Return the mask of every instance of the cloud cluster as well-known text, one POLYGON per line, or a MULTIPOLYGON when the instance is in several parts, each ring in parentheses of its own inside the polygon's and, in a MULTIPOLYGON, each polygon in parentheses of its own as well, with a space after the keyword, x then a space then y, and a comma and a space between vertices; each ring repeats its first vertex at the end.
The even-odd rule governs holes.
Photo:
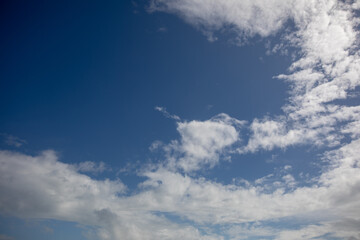
POLYGON ((213 239, 210 237, 202 236, 197 229, 190 226, 181 226, 168 220, 164 217, 153 213, 157 209, 148 209, 141 199, 134 205, 132 198, 125 197, 126 188, 120 180, 113 181, 107 180, 102 181, 93 179, 76 171, 72 165, 59 162, 56 154, 52 151, 46 151, 38 156, 32 156, 6 151, 0 151, 0 209, 2 213, 24 218, 54 219, 77 222, 84 225, 96 227, 94 231, 88 233, 88 238, 102 239, 213 239))
POLYGON ((358 49, 358 20, 354 11, 360 7, 359 1, 311 0, 230 1, 214 0, 151 0, 150 11, 163 11, 176 14, 198 28, 214 41, 216 31, 225 29, 234 32, 239 39, 243 40, 256 35, 265 37, 278 33, 290 20, 294 26, 284 33, 282 46, 292 46, 297 48, 297 59, 290 65, 288 73, 277 76, 291 85, 288 102, 283 108, 284 114, 280 116, 269 116, 246 123, 222 114, 205 121, 182 121, 178 116, 169 114, 164 108, 156 107, 164 115, 177 121, 177 129, 181 138, 166 144, 154 143, 151 149, 161 149, 165 152, 163 161, 150 169, 143 169, 140 174, 147 179, 140 183, 136 193, 128 194, 125 185, 119 180, 93 180, 82 172, 100 170, 102 164, 84 163, 77 166, 61 163, 53 151, 47 151, 36 157, 9 151, 0 151, 0 211, 15 216, 33 218, 48 218, 72 221, 94 227, 88 234, 89 239, 247 239, 255 238, 286 239, 327 239, 331 238, 350 239, 360 239, 360 129, 360 106, 347 103, 348 99, 354 96, 360 85, 360 59, 358 49), (299 184, 299 179, 291 173, 291 167, 286 165, 280 175, 272 174, 245 184, 223 184, 203 178, 195 173, 200 169, 213 167, 232 153, 250 154, 257 151, 300 145, 317 145, 323 149, 322 160, 327 163, 318 176, 312 177, 310 186, 299 184), (285 225, 292 221, 298 223, 294 228, 285 225), (249 131, 248 139, 244 139, 243 130, 249 131))
MULTIPOLYGON (((293 33, 289 34, 286 39, 294 46, 298 47, 300 56, 289 68, 290 74, 282 74, 276 77, 288 81, 291 87, 289 102, 283 108, 286 115, 273 119, 255 120, 250 127, 253 133, 248 145, 240 151, 255 151, 260 148, 271 149, 275 147, 283 147, 300 143, 309 143, 320 145, 336 146, 340 144, 345 133, 357 132, 355 127, 359 120, 359 114, 360 106, 350 106, 340 102, 351 96, 351 92, 360 86, 360 59, 358 51, 358 36, 356 15, 351 4, 338 1, 309 1, 301 8, 295 7, 292 16, 295 25, 298 29, 293 33)), ((299 1, 294 1, 299 7, 299 1)))
POLYGON ((205 33, 212 36, 220 29, 225 29, 235 32, 240 39, 258 35, 264 37, 278 33, 281 29, 286 27, 286 22, 292 22, 294 26, 288 28, 293 31, 285 31, 282 38, 283 43, 276 45, 278 48, 295 47, 299 57, 290 65, 289 74, 281 74, 275 77, 288 82, 291 87, 289 103, 284 106, 284 115, 272 118, 257 119, 248 127, 252 133, 247 146, 241 147, 238 151, 242 153, 256 151, 260 149, 270 150, 276 147, 284 148, 290 145, 312 142, 318 145, 336 145, 340 143, 343 133, 352 131, 342 131, 338 125, 344 123, 349 124, 341 127, 347 129, 357 124, 359 117, 359 107, 336 104, 335 101, 347 99, 360 84, 360 67, 358 25, 357 16, 355 11, 359 5, 357 1, 338 1, 334 0, 324 1, 317 0, 305 1, 301 0, 281 1, 225 1, 213 0, 209 1, 197 0, 151 0, 150 10, 175 13, 205 33))
POLYGON ((259 234, 268 235, 275 239, 285 239, 289 236, 300 236, 293 239, 307 239, 328 234, 332 236, 344 238, 357 237, 360 212, 360 204, 358 200, 360 196, 360 139, 338 149, 328 152, 324 157, 330 163, 329 168, 320 175, 313 185, 294 188, 295 177, 285 172, 280 180, 273 182, 273 188, 269 190, 261 179, 245 186, 235 184, 225 185, 201 178, 189 176, 163 168, 147 171, 142 174, 148 179, 142 182, 138 193, 129 195, 125 194, 126 188, 120 181, 103 181, 95 180, 75 171, 72 166, 58 161, 56 156, 51 150, 34 157, 12 152, 0 152, 0 208, 1 212, 25 218, 46 218, 72 221, 96 227, 94 238, 107 239, 220 239, 244 232, 249 236, 259 234), (277 219, 281 222, 285 218, 301 218, 307 221, 314 221, 314 217, 319 218, 317 222, 300 229, 279 229, 267 226, 267 222, 277 219), (231 226, 216 234, 205 226, 231 226), (183 223, 172 220, 165 214, 171 214, 183 219, 183 223), (246 223, 259 222, 256 226, 246 223))

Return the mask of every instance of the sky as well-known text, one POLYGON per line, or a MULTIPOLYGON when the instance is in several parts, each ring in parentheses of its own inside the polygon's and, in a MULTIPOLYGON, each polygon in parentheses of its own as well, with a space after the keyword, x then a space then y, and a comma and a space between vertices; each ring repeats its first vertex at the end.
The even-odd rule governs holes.
POLYGON ((0 110, 0 240, 154 240, 170 239, 193 240, 240 240, 289 239, 360 240, 360 79, 359 28, 360 0, 158 0, 94 1, 35 1, 6 1, 1 3, 0 26, 0 110))

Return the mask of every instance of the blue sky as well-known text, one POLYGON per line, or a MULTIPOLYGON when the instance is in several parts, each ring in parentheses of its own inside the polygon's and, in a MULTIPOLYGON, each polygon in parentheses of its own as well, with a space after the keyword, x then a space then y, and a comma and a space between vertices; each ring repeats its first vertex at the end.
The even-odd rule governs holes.
POLYGON ((0 18, 1 37, 0 106, 0 239, 202 239, 360 239, 360 206, 358 202, 360 191, 360 108, 359 104, 360 66, 358 27, 359 1, 287 1, 275 0, 267 1, 140 0, 100 2, 64 1, 57 3, 39 1, 2 3, 0 18))

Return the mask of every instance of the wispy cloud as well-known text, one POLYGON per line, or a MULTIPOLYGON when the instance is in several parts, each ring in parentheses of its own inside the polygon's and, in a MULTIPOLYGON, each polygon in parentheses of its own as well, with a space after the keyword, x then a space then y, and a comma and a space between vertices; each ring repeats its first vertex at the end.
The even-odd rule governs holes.
POLYGON ((84 161, 86 162, 82 162, 73 165, 77 171, 87 173, 101 173, 109 169, 104 162, 100 162, 84 161))
POLYGON ((169 30, 165 27, 159 27, 157 30, 157 32, 166 32, 169 30))
POLYGON ((0 136, 2 136, 4 138, 4 142, 8 145, 10 146, 21 147, 22 145, 27 143, 27 141, 15 136, 9 134, 1 133, 0 136))
POLYGON ((289 12, 294 5, 289 1, 273 0, 269 1, 265 4, 260 1, 250 1, 252 0, 238 1, 234 0, 226 1, 210 0, 212 1, 194 0, 182 0, 178 1, 168 0, 152 0, 149 9, 151 11, 163 11, 176 14, 180 16, 186 21, 197 27, 208 36, 212 36, 211 40, 214 39, 214 33, 218 30, 229 27, 238 33, 239 38, 245 38, 253 36, 257 34, 264 37, 269 35, 279 30, 287 20, 289 16, 289 12))
POLYGON ((179 116, 172 114, 169 113, 166 109, 167 108, 157 106, 156 105, 155 110, 160 112, 167 118, 173 119, 177 121, 180 121, 181 120, 179 116))

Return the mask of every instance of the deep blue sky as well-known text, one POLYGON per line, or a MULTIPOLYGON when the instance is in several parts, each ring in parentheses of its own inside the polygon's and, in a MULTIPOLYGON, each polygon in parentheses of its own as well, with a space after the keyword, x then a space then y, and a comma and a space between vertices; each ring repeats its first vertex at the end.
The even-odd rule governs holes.
POLYGON ((1 84, 0 93, 1 115, 0 124, 1 132, 17 136, 29 142, 24 147, 28 152, 50 148, 59 151, 65 161, 96 161, 100 159, 114 167, 121 166, 128 161, 143 160, 148 151, 148 146, 155 140, 167 141, 178 136, 173 123, 154 110, 154 106, 162 106, 186 120, 204 120, 223 112, 240 119, 250 120, 270 112, 279 112, 286 98, 286 86, 280 81, 271 77, 286 70, 287 60, 277 56, 266 56, 262 41, 256 39, 245 48, 240 48, 223 39, 213 43, 209 42, 203 35, 174 16, 158 13, 148 14, 145 2, 113 1, 102 3, 95 1, 63 1, 59 3, 46 1, 3 3, 1 18, 1 84))

